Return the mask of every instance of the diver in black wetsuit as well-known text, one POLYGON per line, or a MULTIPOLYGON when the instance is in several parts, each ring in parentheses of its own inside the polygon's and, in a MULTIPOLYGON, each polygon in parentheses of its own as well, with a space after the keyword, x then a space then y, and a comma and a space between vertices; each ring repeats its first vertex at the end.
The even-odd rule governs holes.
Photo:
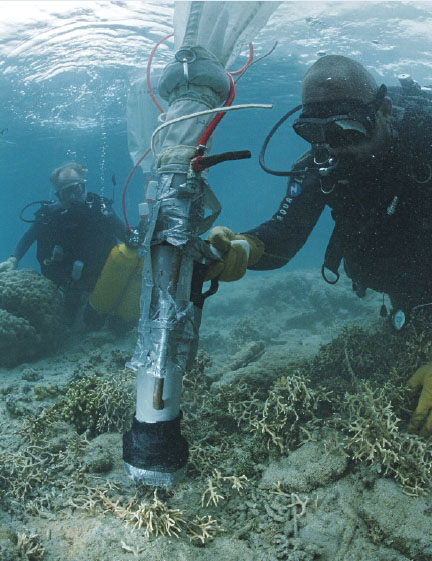
MULTIPOLYGON (((400 110, 393 108, 385 86, 378 87, 372 75, 359 63, 343 56, 330 55, 321 58, 312 65, 302 81, 302 112, 293 125, 295 132, 311 143, 311 150, 296 162, 291 172, 286 195, 272 219, 242 234, 235 234, 226 227, 216 227, 210 233, 208 239, 224 258, 209 268, 207 279, 217 277, 226 281, 241 279, 247 267, 256 270, 274 269, 285 265, 305 243, 326 205, 331 208, 335 226, 328 245, 322 270, 325 279, 332 283, 337 282, 341 261, 358 295, 363 297, 367 288, 390 295, 393 308, 393 325, 401 329, 408 314, 416 307, 432 303, 432 115, 419 103, 413 103, 400 110), (230 245, 234 239, 245 239, 250 247, 249 260, 240 245, 230 245)), ((432 363, 413 384, 424 387, 421 401, 409 427, 412 431, 423 430, 423 434, 432 434, 432 363)))
MULTIPOLYGON (((249 268, 259 270, 275 269, 285 265, 305 243, 326 205, 331 208, 335 227, 328 246, 323 267, 323 276, 330 282, 337 281, 339 265, 342 261, 357 293, 363 296, 367 288, 389 294, 394 308, 404 310, 407 315, 414 306, 432 302, 432 289, 430 241, 432 230, 432 115, 416 105, 407 108, 396 118, 384 86, 377 88, 374 78, 358 63, 341 56, 327 56, 318 60, 304 77, 302 90, 303 112, 294 124, 295 131, 311 143, 313 148, 300 158, 293 167, 286 194, 277 211, 270 220, 244 233, 252 247, 252 257, 249 261, 249 268)), ((220 237, 216 228, 209 236, 211 242, 220 237)))
MULTIPOLYGON (((418 107, 407 109, 400 120, 391 117, 389 99, 383 98, 381 108, 382 116, 377 114, 375 127, 382 127, 382 137, 371 153, 361 144, 343 144, 345 137, 337 138, 338 131, 329 131, 336 138, 329 138, 331 155, 337 163, 334 169, 321 176, 314 161, 313 149, 296 162, 292 171, 310 169, 309 172, 291 176, 286 194, 273 218, 247 233, 264 242, 265 252, 253 268, 262 270, 278 268, 288 262, 305 243, 326 205, 331 208, 335 226, 329 241, 323 265, 323 276, 330 283, 337 282, 341 261, 358 295, 364 296, 367 288, 389 295, 394 311, 401 310, 407 316, 414 307, 432 302, 432 278, 429 272, 432 268, 431 236, 432 232, 432 175, 431 171, 432 153, 432 116, 421 111, 418 107)), ((359 131, 359 140, 366 144, 370 141, 359 131)), ((343 133, 358 133, 355 129, 344 128, 343 133)), ((341 102, 337 111, 345 113, 341 102)))
MULTIPOLYGON (((35 215, 35 219, 19 241, 11 257, 0 265, 0 272, 15 269, 21 259, 35 241, 37 245, 37 258, 40 264, 42 274, 54 282, 60 289, 63 295, 67 314, 72 319, 83 302, 94 287, 111 249, 115 246, 118 240, 124 241, 126 237, 126 228, 111 206, 111 201, 94 193, 87 193, 84 176, 87 170, 81 164, 69 163, 53 170, 50 179, 56 192, 57 202, 44 202, 35 215)), ((88 307, 86 316, 90 324, 96 319, 88 307)))

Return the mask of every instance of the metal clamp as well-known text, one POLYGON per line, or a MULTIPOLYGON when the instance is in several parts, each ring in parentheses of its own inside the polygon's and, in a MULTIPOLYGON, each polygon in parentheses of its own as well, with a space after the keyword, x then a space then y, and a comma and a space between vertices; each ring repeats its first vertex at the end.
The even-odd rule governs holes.
POLYGON ((196 60, 196 55, 192 49, 188 47, 185 47, 178 50, 175 54, 175 58, 177 62, 183 63, 183 70, 187 85, 189 83, 189 78, 188 65, 196 60))

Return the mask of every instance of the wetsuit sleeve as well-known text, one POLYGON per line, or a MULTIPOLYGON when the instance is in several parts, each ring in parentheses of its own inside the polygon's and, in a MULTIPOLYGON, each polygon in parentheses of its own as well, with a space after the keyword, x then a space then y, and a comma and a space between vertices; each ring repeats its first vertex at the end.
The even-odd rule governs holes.
POLYGON ((16 258, 19 262, 31 246, 36 240, 37 236, 37 224, 33 223, 27 231, 23 235, 18 242, 12 255, 16 258))
POLYGON ((260 260, 254 265, 248 268, 256 270, 267 270, 279 268, 289 262, 305 243, 317 222, 325 206, 324 196, 320 189, 319 179, 315 173, 309 173, 303 179, 299 177, 293 177, 289 180, 286 195, 282 200, 277 211, 270 220, 251 230, 243 233, 259 238, 264 244, 264 253, 260 260))

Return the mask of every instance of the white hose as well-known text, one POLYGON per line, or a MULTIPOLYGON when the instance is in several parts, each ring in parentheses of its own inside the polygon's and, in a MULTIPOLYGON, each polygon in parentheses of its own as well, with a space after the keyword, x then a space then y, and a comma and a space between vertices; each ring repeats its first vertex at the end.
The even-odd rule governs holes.
POLYGON ((273 104, 242 104, 226 107, 221 107, 202 111, 183 116, 166 122, 156 128, 151 137, 151 148, 153 156, 156 157, 155 148, 155 136, 164 128, 171 125, 179 122, 197 117, 214 113, 225 112, 233 110, 246 109, 252 108, 265 109, 269 109, 273 108, 273 104))

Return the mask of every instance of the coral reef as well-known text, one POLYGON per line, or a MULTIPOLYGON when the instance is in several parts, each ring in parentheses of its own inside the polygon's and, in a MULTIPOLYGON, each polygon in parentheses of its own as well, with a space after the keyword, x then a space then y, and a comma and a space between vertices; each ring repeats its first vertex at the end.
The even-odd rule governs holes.
MULTIPOLYGON (((133 532, 138 531, 143 533, 146 538, 160 536, 179 537, 185 532, 190 541, 202 545, 213 540, 221 529, 217 521, 213 519, 210 515, 198 516, 186 519, 185 513, 177 508, 173 508, 158 495, 164 491, 144 489, 144 496, 139 498, 139 492, 125 502, 123 498, 112 498, 112 492, 116 490, 116 486, 109 484, 104 487, 88 488, 87 495, 79 495, 73 502, 74 507, 86 510, 94 514, 98 508, 102 508, 105 512, 109 512, 124 522, 126 526, 131 528, 133 532)), ((127 551, 132 551, 124 542, 121 546, 127 551)))
POLYGON ((34 533, 26 534, 28 533, 19 533, 17 536, 17 547, 19 556, 30 561, 38 561, 42 559, 44 554, 45 549, 38 539, 40 539, 38 534, 34 533))
POLYGON ((22 509, 29 514, 38 515, 42 512, 54 510, 58 504, 64 505, 67 501, 64 492, 69 483, 70 474, 82 472, 81 459, 82 452, 86 445, 86 440, 70 432, 66 432, 67 428, 63 423, 56 423, 45 419, 33 433, 23 428, 23 436, 26 440, 19 450, 0 450, 0 489, 3 493, 2 500, 8 507, 11 512, 22 509))
MULTIPOLYGON (((14 415, 5 414, 4 428, 9 435, 0 445, 0 527, 12 520, 14 539, 0 529, 0 555, 12 561, 43 553, 42 559, 59 559, 64 551, 75 561, 107 559, 218 559, 266 561, 356 561, 361 558, 382 561, 432 560, 429 536, 432 509, 431 478, 431 443, 406 433, 406 425, 415 400, 403 383, 415 367, 429 357, 432 347, 429 329, 417 322, 398 335, 389 331, 383 323, 373 328, 347 326, 330 345, 323 345, 315 359, 294 362, 285 345, 271 344, 269 332, 261 339, 248 323, 243 332, 239 322, 236 344, 225 348, 222 360, 200 351, 192 369, 184 377, 182 401, 182 432, 191 446, 187 479, 171 489, 155 489, 132 483, 125 475, 121 458, 121 434, 131 417, 135 384, 132 375, 121 370, 128 353, 110 352, 111 347, 75 352, 68 373, 51 378, 42 370, 25 369, 0 392, 0 407, 14 415), (232 383, 215 384, 237 351, 242 362, 232 383), (265 349, 259 360, 253 360, 263 348, 253 346, 262 339, 265 349), (18 552, 18 534, 23 538, 18 552)), ((302 295, 305 289, 294 283, 291 287, 302 295)), ((267 306, 274 298, 269 290, 267 306)))
POLYGON ((309 369, 311 380, 323 381, 327 385, 334 380, 336 387, 349 388, 354 374, 358 379, 386 379, 391 368, 403 353, 400 336, 386 324, 379 325, 375 328, 369 328, 353 325, 344 326, 336 337, 329 343, 321 346, 318 352, 312 360, 309 369))
MULTIPOLYGON (((391 399, 396 388, 388 383, 381 387, 373 388, 369 382, 362 382, 355 393, 347 393, 340 408, 341 415, 337 418, 337 425, 346 433, 345 447, 352 459, 359 461, 366 461, 377 466, 384 476, 391 476, 404 487, 405 492, 415 495, 424 494, 432 489, 431 475, 432 471, 432 444, 419 437, 405 432, 400 419, 395 412, 391 399)), ((406 393, 406 389, 400 388, 401 394, 406 393)))
POLYGON ((221 530, 216 520, 212 519, 210 515, 204 516, 198 516, 191 521, 188 527, 187 532, 190 542, 197 542, 201 545, 213 540, 217 533, 221 530))
POLYGON ((386 382, 390 377, 394 380, 408 378, 421 364, 432 360, 432 315, 430 311, 422 311, 415 316, 401 332, 396 332, 387 321, 380 321, 367 327, 356 325, 344 325, 339 332, 329 343, 321 345, 317 353, 307 365, 307 372, 312 384, 319 383, 324 383, 327 387, 342 393, 348 389, 359 380, 373 380, 377 382, 386 382))
MULTIPOLYGON (((252 464, 273 457, 283 463, 287 454, 307 442, 303 449, 307 454, 316 449, 316 458, 310 461, 316 466, 315 475, 323 477, 319 484, 327 484, 337 471, 336 477, 341 477, 347 466, 347 460, 374 465, 385 476, 392 476, 409 494, 418 495, 431 490, 432 456, 431 444, 420 437, 406 433, 407 410, 406 405, 412 401, 410 393, 402 382, 406 373, 427 355, 427 342, 420 328, 409 327, 402 341, 383 326, 374 331, 352 326, 344 328, 333 342, 322 347, 316 357, 298 369, 286 369, 286 373, 273 382, 269 389, 256 387, 244 379, 241 383, 212 387, 213 391, 209 391, 205 376, 200 377, 201 388, 195 384, 192 394, 198 391, 203 401, 193 400, 201 428, 186 411, 186 424, 193 426, 191 452, 192 463, 199 472, 206 473, 215 462, 224 466, 225 450, 215 444, 215 430, 228 431, 233 445, 230 449, 232 465, 236 465, 236 471, 249 476, 253 474, 252 464), (237 464, 234 442, 247 441, 248 454, 237 464), (218 419, 219 423, 211 429, 207 423, 205 409, 210 407, 213 412, 212 420, 218 419), (324 440, 326 451, 313 440, 324 440), (382 353, 388 335, 390 339, 386 353, 382 353), (237 424, 238 432, 234 430, 227 417, 237 424), (203 420, 208 432, 203 435, 202 428, 203 420), (382 357, 381 362, 373 362, 377 355, 382 357), (369 376, 375 377, 373 381, 363 380, 369 376), (336 385, 342 378, 346 383, 336 385), (384 376, 392 381, 383 382, 384 376)), ((292 487, 306 490, 314 487, 306 482, 302 487, 298 468, 292 487)))
POLYGON ((391 476, 404 487, 405 492, 416 495, 431 491, 432 453, 431 444, 423 439, 406 432, 408 405, 414 410, 414 397, 405 385, 408 377, 419 365, 430 359, 432 352, 430 314, 422 313, 414 318, 402 333, 396 333, 386 324, 380 324, 369 330, 358 326, 345 326, 339 335, 328 344, 322 346, 316 356, 302 368, 310 377, 312 387, 318 384, 322 388, 327 388, 332 391, 332 418, 326 417, 326 424, 330 427, 335 427, 345 435, 344 442, 339 441, 336 447, 345 451, 351 459, 376 465, 385 476, 391 476))
POLYGON ((262 443, 267 450, 282 453, 294 448, 307 439, 317 422, 316 410, 325 402, 329 402, 329 393, 321 390, 310 388, 308 379, 304 375, 295 372, 288 376, 282 376, 273 383, 264 401, 257 398, 257 394, 253 394, 245 387, 235 389, 235 393, 242 389, 242 397, 232 395, 233 388, 228 388, 221 387, 220 391, 225 397, 228 403, 228 412, 236 421, 241 426, 252 432, 255 438, 262 443))
POLYGON ((132 417, 134 402, 134 387, 131 375, 125 371, 121 371, 116 375, 112 375, 107 378, 103 378, 96 375, 86 376, 71 382, 66 386, 64 396, 52 408, 47 414, 52 417, 57 416, 61 419, 72 424, 80 435, 85 432, 90 438, 106 432, 122 431, 126 429, 132 417))
POLYGON ((62 337, 63 305, 58 290, 52 282, 34 271, 23 269, 25 270, 4 272, 0 276, 0 366, 10 367, 53 351, 62 337))
POLYGON ((40 337, 37 333, 35 328, 25 319, 14 315, 0 308, 0 366, 9 367, 15 366, 23 360, 27 360, 36 356, 40 347, 40 337))

